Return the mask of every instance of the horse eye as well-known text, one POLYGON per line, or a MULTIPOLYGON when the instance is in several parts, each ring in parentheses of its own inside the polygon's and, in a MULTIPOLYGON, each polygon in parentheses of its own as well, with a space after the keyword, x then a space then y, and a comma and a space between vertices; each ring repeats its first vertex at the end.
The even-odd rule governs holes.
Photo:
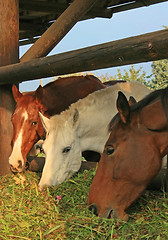
POLYGON ((33 121, 32 124, 32 126, 36 126, 37 125, 37 121, 33 121))
POLYGON ((63 153, 68 153, 71 149, 71 147, 69 146, 67 147, 65 147, 62 152, 63 153))
POLYGON ((114 150, 114 148, 110 147, 108 147, 105 151, 107 156, 113 154, 114 150))

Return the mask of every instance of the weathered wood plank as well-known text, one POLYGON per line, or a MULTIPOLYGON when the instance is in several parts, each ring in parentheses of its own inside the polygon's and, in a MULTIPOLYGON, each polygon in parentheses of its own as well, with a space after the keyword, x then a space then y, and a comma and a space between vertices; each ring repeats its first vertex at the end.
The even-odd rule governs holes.
POLYGON ((72 3, 60 16, 46 31, 21 58, 20 62, 30 61, 29 60, 45 56, 57 45, 60 41, 69 31, 80 19, 81 17, 91 9, 96 2, 98 0, 74 0, 72 3))
MULTIPOLYGON (((19 45, 18 47, 19 41, 19 5, 18 0, 1 0, 0 3, 0 44, 1 48, 0 55, 0 66, 2 66, 18 62, 19 58, 19 45)), ((0 87, 0 175, 4 175, 10 172, 8 160, 11 150, 11 143, 13 130, 11 120, 11 116, 14 109, 14 102, 11 90, 11 85, 4 85, 0 87)), ((4 83, 6 83, 5 81, 4 79, 4 83)))
POLYGON ((47 77, 56 76, 71 73, 86 71, 90 71, 105 68, 119 66, 136 63, 145 62, 163 59, 168 58, 168 30, 163 30, 154 32, 124 39, 94 46, 81 49, 74 51, 59 54, 52 56, 32 60, 28 62, 15 64, 10 66, 0 67, 0 84, 9 83, 14 83, 47 77))

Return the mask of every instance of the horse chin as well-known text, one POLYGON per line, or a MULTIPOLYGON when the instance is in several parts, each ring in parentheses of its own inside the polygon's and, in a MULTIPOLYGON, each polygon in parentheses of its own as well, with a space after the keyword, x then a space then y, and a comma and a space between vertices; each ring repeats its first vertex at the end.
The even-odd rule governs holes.
POLYGON ((108 208, 107 212, 106 210, 103 217, 108 218, 119 219, 126 222, 128 221, 128 216, 125 212, 122 214, 117 214, 119 213, 115 210, 113 209, 109 210, 108 208))
POLYGON ((63 177, 57 179, 57 183, 53 185, 57 185, 61 184, 65 181, 66 181, 72 177, 72 175, 76 172, 72 171, 68 171, 66 174, 65 173, 63 177))
POLYGON ((46 180, 42 178, 41 179, 39 183, 39 189, 40 191, 44 189, 44 187, 56 186, 61 184, 62 183, 67 180, 73 175, 74 171, 70 172, 72 171, 68 172, 64 175, 64 176, 60 178, 50 179, 46 180))
POLYGON ((46 179, 42 176, 41 180, 40 178, 39 186, 39 190, 41 191, 46 187, 56 186, 60 184, 64 181, 66 180, 66 178, 59 180, 61 179, 46 179))

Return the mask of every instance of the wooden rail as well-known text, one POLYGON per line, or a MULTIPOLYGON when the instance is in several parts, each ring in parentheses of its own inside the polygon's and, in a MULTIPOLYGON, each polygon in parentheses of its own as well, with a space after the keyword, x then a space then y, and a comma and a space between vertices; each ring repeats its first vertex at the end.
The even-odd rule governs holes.
POLYGON ((10 83, 14 83, 47 77, 56 76, 65 74, 85 71, 89 71, 99 69, 124 65, 157 60, 168 58, 168 29, 163 30, 124 39, 77 50, 32 60, 24 63, 20 63, 7 66, 0 68, 0 84, 10 83))

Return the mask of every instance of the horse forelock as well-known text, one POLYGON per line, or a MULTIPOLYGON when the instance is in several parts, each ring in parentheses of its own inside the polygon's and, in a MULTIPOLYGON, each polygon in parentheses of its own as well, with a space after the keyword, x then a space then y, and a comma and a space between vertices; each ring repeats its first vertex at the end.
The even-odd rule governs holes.
POLYGON ((38 114, 39 109, 38 111, 38 104, 37 104, 35 95, 31 94, 25 94, 20 100, 17 104, 13 115, 17 115, 18 114, 19 116, 24 112, 26 111, 28 115, 30 114, 31 116, 31 112, 33 115, 36 110, 38 114))
POLYGON ((26 95, 22 95, 24 96, 18 101, 16 106, 16 110, 19 109, 27 109, 27 108, 30 104, 34 104, 35 98, 36 97, 32 94, 24 94, 26 95))

